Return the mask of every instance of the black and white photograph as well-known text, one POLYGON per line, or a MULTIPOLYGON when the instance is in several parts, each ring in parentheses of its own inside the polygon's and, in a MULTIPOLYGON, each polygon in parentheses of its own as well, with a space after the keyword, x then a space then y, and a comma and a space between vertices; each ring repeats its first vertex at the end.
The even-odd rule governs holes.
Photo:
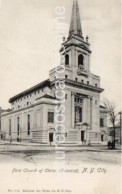
POLYGON ((60 193, 69 194, 122 194, 121 152, 122 144, 122 117, 121 94, 121 0, 23 0, 0 0, 0 105, 0 170, 1 174, 0 181, 0 194, 21 193, 33 193, 56 194, 60 193))

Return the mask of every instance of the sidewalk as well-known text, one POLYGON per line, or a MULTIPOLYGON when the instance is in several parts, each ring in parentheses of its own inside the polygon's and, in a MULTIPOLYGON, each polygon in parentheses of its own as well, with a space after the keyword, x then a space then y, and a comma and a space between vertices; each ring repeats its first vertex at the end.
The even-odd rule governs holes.
POLYGON ((115 150, 109 150, 107 146, 108 145, 94 144, 89 145, 73 144, 62 144, 58 146, 58 148, 54 145, 51 146, 46 144, 33 143, 23 142, 12 142, 12 143, 5 141, 1 142, 0 143, 0 151, 12 151, 10 152, 19 151, 33 151, 31 150, 40 151, 54 151, 58 150, 69 151, 80 151, 103 152, 112 152, 116 153, 121 152, 120 146, 117 145, 115 150))
MULTIPOLYGON (((38 143, 28 142, 24 142, 20 141, 22 142, 18 142, 12 141, 10 144, 10 141, 0 141, 0 145, 3 144, 1 145, 5 144, 8 145, 6 144, 11 145, 9 144, 15 145, 30 146, 51 146, 50 145, 50 144, 38 143)), ((89 146, 87 145, 83 143, 84 144, 80 143, 62 143, 64 144, 59 144, 59 146, 66 147, 71 147, 74 146, 72 147, 77 146, 89 146)), ((92 142, 91 145, 98 146, 107 146, 107 142, 92 142)), ((55 146, 55 144, 54 144, 51 145, 52 146, 55 146)))

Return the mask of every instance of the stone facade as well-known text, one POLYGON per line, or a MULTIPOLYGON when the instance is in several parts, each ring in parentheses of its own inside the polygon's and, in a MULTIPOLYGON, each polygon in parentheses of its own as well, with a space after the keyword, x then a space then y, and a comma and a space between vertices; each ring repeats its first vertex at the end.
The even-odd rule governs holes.
MULTIPOLYGON (((87 37, 84 39, 82 32, 78 2, 74 1, 71 21, 70 26, 69 35, 67 39, 62 44, 60 52, 61 58, 65 58, 65 62, 61 60, 61 64, 49 72, 49 79, 11 98, 9 101, 11 104, 12 112, 7 112, 2 115, 2 131, 5 135, 5 140, 24 141, 28 141, 49 144, 50 141, 55 143, 56 139, 56 128, 55 130, 56 123, 55 119, 57 114, 55 110, 56 106, 59 107, 61 104, 60 100, 58 100, 56 95, 57 91, 56 85, 62 80, 65 84, 65 95, 64 100, 65 110, 64 114, 65 118, 64 124, 65 128, 64 137, 65 135, 65 143, 88 143, 91 141, 107 141, 107 115, 106 111, 104 107, 100 106, 100 94, 103 90, 100 86, 100 77, 95 75, 91 73, 90 68, 90 58, 91 54, 90 45, 87 37), (63 72, 59 74, 61 78, 57 77, 57 72, 63 72), (65 66, 65 72, 63 70, 65 66), (102 123, 100 128, 100 122, 102 123)), ((59 92, 62 93, 61 89, 59 92)))

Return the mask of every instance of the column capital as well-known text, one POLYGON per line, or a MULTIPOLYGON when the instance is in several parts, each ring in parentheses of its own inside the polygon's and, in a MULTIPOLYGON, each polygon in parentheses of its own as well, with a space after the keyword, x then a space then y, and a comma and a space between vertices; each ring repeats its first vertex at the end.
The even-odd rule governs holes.
POLYGON ((93 96, 88 96, 88 99, 93 100, 93 96))
POLYGON ((71 95, 76 95, 76 92, 71 91, 71 95))

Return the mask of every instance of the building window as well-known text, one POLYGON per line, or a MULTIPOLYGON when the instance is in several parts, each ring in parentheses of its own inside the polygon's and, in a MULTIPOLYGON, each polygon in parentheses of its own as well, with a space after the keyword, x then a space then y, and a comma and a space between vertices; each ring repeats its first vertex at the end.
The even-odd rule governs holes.
POLYGON ((48 112, 48 123, 54 123, 54 112, 48 112))
POLYGON ((67 99, 67 94, 65 94, 65 99, 67 99))
POLYGON ((99 85, 95 84, 95 88, 96 87, 99 85))
POLYGON ((78 106, 75 106, 75 123, 83 122, 82 121, 82 108, 78 106))
POLYGON ((68 75, 65 75, 65 78, 68 79, 68 75))
POLYGON ((85 65, 84 64, 84 59, 83 55, 79 55, 78 58, 78 67, 85 65))
POLYGON ((65 137, 67 137, 67 131, 65 134, 65 137))
POLYGON ((69 54, 65 55, 65 64, 66 66, 69 65, 69 55, 67 55, 69 54))
POLYGON ((19 137, 20 129, 20 122, 19 124, 20 120, 18 116, 17 118, 17 134, 19 137))
POLYGON ((83 102, 83 101, 84 100, 78 97, 75 97, 75 102, 76 104, 80 104, 81 107, 83 102))
POLYGON ((35 94, 36 96, 36 91, 35 94))
POLYGON ((97 100, 95 100, 95 105, 97 105, 97 100))
POLYGON ((101 140, 103 143, 104 139, 104 134, 102 134, 101 136, 101 140))
POLYGON ((27 122, 27 134, 30 135, 30 115, 28 115, 27 122))
POLYGON ((100 118, 100 127, 104 127, 104 119, 102 118, 100 118))
POLYGON ((9 136, 11 136, 11 119, 9 119, 9 136))
POLYGON ((76 83, 78 80, 78 78, 75 78, 76 83))
POLYGON ((31 98, 31 93, 30 96, 31 98))
POLYGON ((27 107, 29 104, 29 102, 27 102, 27 107))
POLYGON ((81 80, 82 83, 84 83, 84 80, 81 80))
POLYGON ((87 81, 88 86, 89 85, 89 81, 87 81))
POLYGON ((43 88, 42 91, 43 93, 43 88))
POLYGON ((40 93, 39 89, 38 92, 39 93, 40 93))
POLYGON ((18 110, 20 107, 20 105, 18 105, 18 110))

